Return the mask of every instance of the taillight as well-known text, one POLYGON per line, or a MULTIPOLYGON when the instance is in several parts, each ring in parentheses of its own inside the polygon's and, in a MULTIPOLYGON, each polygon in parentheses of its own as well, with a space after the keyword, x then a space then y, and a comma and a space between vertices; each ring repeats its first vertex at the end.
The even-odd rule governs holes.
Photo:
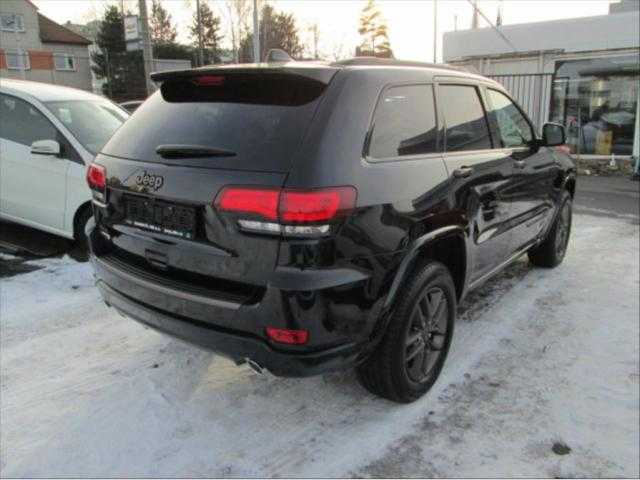
POLYGON ((106 170, 103 166, 93 163, 88 166, 87 172, 87 181, 90 187, 93 188, 103 190, 106 186, 106 170))
POLYGON ((331 220, 341 213, 350 210, 355 206, 356 192, 353 187, 338 187, 325 189, 306 191, 284 190, 282 193, 279 206, 280 219, 285 222, 300 223, 317 222, 331 220))
POLYGON ((306 330, 299 330, 283 329, 271 327, 267 327, 266 330, 267 335, 272 341, 280 343, 295 345, 299 345, 306 344, 310 333, 306 330))
POLYGON ((347 213, 355 207, 357 194, 354 187, 337 187, 309 190, 270 188, 260 188, 228 186, 219 193, 214 206, 221 212, 238 215, 237 224, 243 230, 266 233, 280 233, 297 236, 315 236, 327 234, 331 228, 327 223, 347 213))
POLYGON ((104 166, 93 163, 88 166, 86 176, 87 182, 93 193, 94 198, 103 202, 105 201, 106 179, 106 169, 104 166))
POLYGON ((269 220, 278 220, 278 206, 280 193, 280 189, 257 189, 234 187, 226 187, 220 193, 216 202, 216 207, 221 211, 230 212, 240 214, 253 214, 269 220))

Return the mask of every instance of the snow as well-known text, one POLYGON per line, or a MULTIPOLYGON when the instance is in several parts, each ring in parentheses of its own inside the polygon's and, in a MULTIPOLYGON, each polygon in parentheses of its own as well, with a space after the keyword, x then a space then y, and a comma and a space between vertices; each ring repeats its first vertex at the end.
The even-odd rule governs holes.
POLYGON ((472 295, 462 307, 449 359, 438 382, 427 396, 411 405, 398 405, 373 397, 358 385, 352 371, 305 379, 285 379, 257 375, 222 358, 157 333, 121 316, 100 302, 89 265, 62 258, 27 262, 41 269, 3 279, 0 284, 1 374, 0 465, 2 477, 59 476, 262 476, 330 477, 341 476, 446 476, 469 477, 522 476, 634 476, 639 476, 639 369, 639 236, 637 221, 576 215, 572 241, 564 265, 554 270, 534 269, 523 259, 472 295), (550 449, 558 441, 572 449, 568 455, 558 455, 550 449))

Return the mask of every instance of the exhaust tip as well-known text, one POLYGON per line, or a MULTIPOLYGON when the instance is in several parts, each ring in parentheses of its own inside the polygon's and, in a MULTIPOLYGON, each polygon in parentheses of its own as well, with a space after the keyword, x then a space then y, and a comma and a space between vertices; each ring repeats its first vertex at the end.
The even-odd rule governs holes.
POLYGON ((265 372, 267 370, 256 362, 246 357, 245 362, 256 374, 263 375, 265 372))

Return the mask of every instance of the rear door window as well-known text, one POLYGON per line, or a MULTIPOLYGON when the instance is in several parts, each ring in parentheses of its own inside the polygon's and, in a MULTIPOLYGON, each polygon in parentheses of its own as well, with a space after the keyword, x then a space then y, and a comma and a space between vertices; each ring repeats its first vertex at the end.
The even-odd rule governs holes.
POLYGON ((168 161, 155 151, 161 145, 197 146, 228 152, 233 155, 205 158, 181 158, 177 163, 229 169, 271 171, 288 171, 294 153, 300 146, 326 85, 316 80, 294 75, 272 75, 253 73, 249 74, 231 74, 204 76, 201 80, 188 79, 166 80, 159 92, 154 93, 122 126, 102 150, 104 154, 135 160, 162 163, 168 161))
POLYGON ((433 90, 432 85, 411 85, 392 87, 384 91, 380 99, 374 116, 373 127, 369 144, 369 156, 376 159, 381 159, 424 154, 438 152, 438 135, 433 90))
POLYGON ((445 151, 450 152, 476 150, 491 149, 492 145, 486 116, 476 87, 467 85, 440 85, 438 89, 438 99, 446 126, 445 137, 445 151))

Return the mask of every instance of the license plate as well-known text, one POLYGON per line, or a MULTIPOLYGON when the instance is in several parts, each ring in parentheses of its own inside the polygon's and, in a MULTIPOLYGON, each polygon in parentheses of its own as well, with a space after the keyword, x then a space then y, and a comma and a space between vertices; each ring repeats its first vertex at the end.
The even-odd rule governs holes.
POLYGON ((195 208, 152 199, 134 198, 125 198, 126 212, 126 216, 125 220, 127 224, 156 232, 188 239, 193 239, 195 232, 195 221, 196 215, 195 208))

